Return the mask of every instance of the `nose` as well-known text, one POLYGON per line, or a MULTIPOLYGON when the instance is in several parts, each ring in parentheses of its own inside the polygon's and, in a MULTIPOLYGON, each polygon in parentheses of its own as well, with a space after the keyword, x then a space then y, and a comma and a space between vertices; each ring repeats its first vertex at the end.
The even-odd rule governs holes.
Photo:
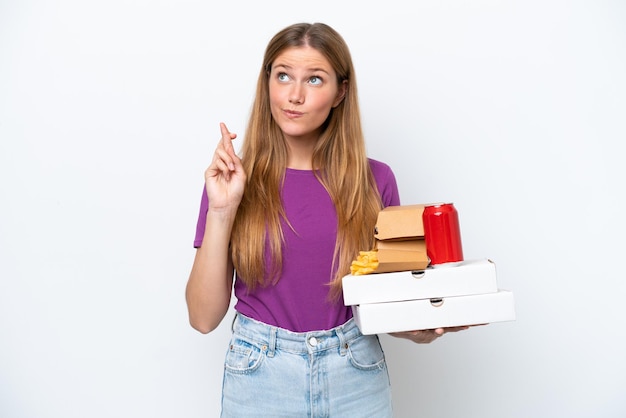
POLYGON ((292 87, 290 92, 289 93, 289 102, 293 104, 301 104, 304 102, 303 89, 298 83, 295 83, 292 87))

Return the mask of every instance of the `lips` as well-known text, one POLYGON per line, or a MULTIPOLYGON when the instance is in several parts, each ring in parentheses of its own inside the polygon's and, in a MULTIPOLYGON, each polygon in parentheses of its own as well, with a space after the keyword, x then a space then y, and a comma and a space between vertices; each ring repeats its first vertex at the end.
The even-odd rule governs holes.
POLYGON ((292 110, 284 109, 283 112, 287 117, 292 118, 296 118, 301 116, 305 113, 292 110))

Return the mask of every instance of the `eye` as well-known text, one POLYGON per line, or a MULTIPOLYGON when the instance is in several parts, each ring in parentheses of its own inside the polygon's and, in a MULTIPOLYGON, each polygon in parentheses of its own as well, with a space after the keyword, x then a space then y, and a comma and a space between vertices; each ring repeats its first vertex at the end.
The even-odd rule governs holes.
POLYGON ((283 72, 281 72, 277 74, 277 77, 278 81, 285 82, 289 80, 289 76, 285 73, 283 72))
POLYGON ((317 76, 313 76, 309 79, 309 83, 313 85, 320 85, 323 83, 323 79, 321 77, 317 76))

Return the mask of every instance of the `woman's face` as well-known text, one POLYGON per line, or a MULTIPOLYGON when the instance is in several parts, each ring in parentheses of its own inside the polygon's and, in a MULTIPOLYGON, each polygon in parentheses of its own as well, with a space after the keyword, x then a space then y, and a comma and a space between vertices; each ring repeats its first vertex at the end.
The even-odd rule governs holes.
POLYGON ((269 89, 271 114, 283 132, 288 142, 297 141, 315 143, 319 137, 322 125, 326 120, 332 108, 338 105, 344 97, 346 90, 345 83, 338 86, 336 73, 327 59, 318 51, 308 46, 287 48, 273 62, 269 79, 269 89))

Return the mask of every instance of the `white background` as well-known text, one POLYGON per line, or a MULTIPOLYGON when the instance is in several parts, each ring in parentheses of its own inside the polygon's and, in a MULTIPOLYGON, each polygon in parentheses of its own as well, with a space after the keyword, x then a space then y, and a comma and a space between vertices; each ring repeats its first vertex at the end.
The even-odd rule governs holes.
POLYGON ((167 0, 159 1, 0 0, 0 415, 4 418, 215 417, 219 408, 222 362, 229 334, 229 318, 213 333, 203 336, 189 328, 183 292, 194 254, 192 244, 204 172, 220 133, 218 123, 225 120, 233 132, 243 133, 265 44, 278 29, 298 21, 330 23, 345 37, 353 53, 370 156, 389 163, 396 172, 403 204, 453 200, 459 212, 465 258, 490 258, 496 262, 500 287, 514 291, 518 319, 447 336, 427 346, 382 336, 391 374, 397 417, 520 417, 626 417, 626 291, 624 271, 624 141, 626 137, 626 5, 621 1, 516 1, 476 0, 264 2, 167 0))

